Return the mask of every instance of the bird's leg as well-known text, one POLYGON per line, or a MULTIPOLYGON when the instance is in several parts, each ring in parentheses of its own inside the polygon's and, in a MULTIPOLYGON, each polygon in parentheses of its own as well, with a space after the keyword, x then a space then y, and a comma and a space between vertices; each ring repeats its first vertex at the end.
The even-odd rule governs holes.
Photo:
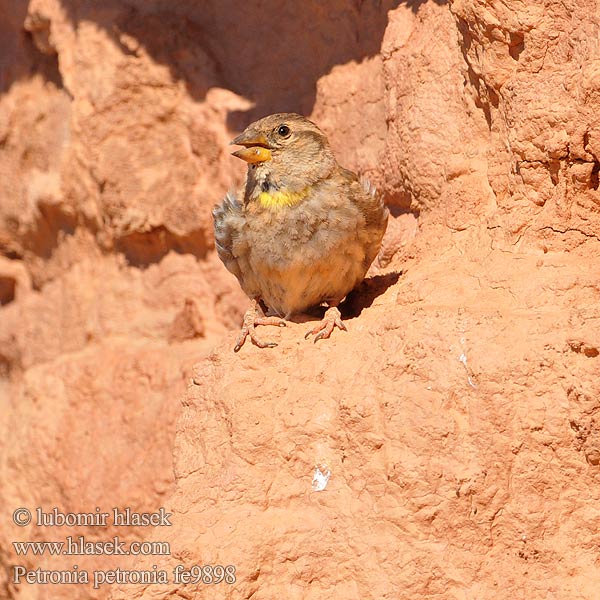
POLYGON ((305 338, 306 339, 311 335, 315 335, 314 342, 315 342, 321 339, 328 339, 336 326, 342 330, 347 331, 347 328, 341 319, 341 315, 336 302, 327 309, 322 320, 312 329, 306 333, 305 338))
POLYGON ((274 325, 282 327, 286 326, 285 320, 275 317, 268 317, 264 316, 257 299, 253 299, 250 306, 244 315, 242 328, 236 344, 234 348, 234 352, 238 352, 249 335, 252 343, 260 348, 273 347, 278 345, 273 342, 263 342, 257 338, 255 331, 255 327, 259 325, 274 325))

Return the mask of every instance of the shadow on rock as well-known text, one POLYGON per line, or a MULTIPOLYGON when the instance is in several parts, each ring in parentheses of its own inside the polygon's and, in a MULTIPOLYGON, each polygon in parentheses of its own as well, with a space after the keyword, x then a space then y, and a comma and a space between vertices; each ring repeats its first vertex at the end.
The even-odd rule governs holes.
MULTIPOLYGON (((363 309, 368 308, 372 305, 376 298, 382 295, 386 290, 397 282, 402 274, 402 271, 385 274, 377 275, 366 279, 354 290, 349 294, 339 307, 343 320, 359 317, 363 309)), ((306 323, 322 318, 327 308, 325 305, 310 308, 301 314, 294 315, 290 320, 296 323, 306 323)))
POLYGON ((362 312, 363 309, 368 308, 372 305, 375 299, 385 293, 389 287, 396 284, 402 274, 402 271, 378 275, 365 279, 356 289, 351 292, 340 306, 342 317, 345 319, 358 317, 362 312))
MULTIPOLYGON (((231 112, 228 124, 231 130, 240 130, 258 118, 274 112, 297 112, 310 115, 315 102, 317 81, 337 65, 360 61, 378 54, 388 22, 388 13, 403 3, 416 13, 425 0, 381 0, 377 2, 351 2, 336 0, 326 3, 315 0, 291 3, 280 0, 252 0, 242 3, 232 0, 212 1, 200 3, 190 1, 166 4, 158 0, 130 0, 126 2, 88 3, 77 0, 63 0, 62 5, 72 22, 91 21, 103 28, 126 53, 137 53, 136 44, 143 46, 156 62, 167 65, 174 79, 184 80, 191 96, 198 101, 203 99, 209 87, 216 86, 226 88, 250 100, 255 105, 249 111, 231 112)), ((448 0, 434 0, 439 4, 445 4, 448 0)))

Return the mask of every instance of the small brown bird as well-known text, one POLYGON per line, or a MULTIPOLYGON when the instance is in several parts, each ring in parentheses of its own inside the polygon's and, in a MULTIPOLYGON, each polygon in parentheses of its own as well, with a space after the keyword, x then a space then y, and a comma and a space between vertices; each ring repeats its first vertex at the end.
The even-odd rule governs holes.
POLYGON ((315 341, 329 337, 335 326, 346 331, 337 305, 361 282, 379 250, 388 220, 388 211, 368 181, 359 181, 357 175, 338 164, 323 133, 315 124, 299 114, 281 113, 268 116, 251 124, 230 143, 244 147, 232 154, 248 162, 247 178, 241 201, 230 193, 213 211, 217 253, 227 269, 236 276, 243 290, 253 301, 244 317, 242 329, 234 350, 238 352, 248 336, 260 348, 277 346, 259 340, 254 332, 257 325, 285 325, 285 319, 326 302, 329 307, 320 323, 306 334, 315 336, 315 341), (273 316, 265 316, 262 306, 266 307, 273 316))

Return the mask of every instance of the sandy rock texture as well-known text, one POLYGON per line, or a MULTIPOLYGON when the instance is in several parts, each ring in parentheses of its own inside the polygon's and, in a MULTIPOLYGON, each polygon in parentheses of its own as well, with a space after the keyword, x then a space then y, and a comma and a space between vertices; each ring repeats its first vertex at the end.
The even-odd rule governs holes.
POLYGON ((166 0, 0 0, 0 507, 0 597, 10 599, 110 598, 473 599, 593 600, 600 588, 600 190, 600 13, 594 1, 461 0, 257 2, 166 0), (256 117, 285 109, 310 115, 325 130, 341 163, 369 177, 382 192, 393 216, 371 276, 348 298, 342 311, 349 329, 315 345, 303 339, 306 322, 264 332, 280 344, 267 352, 248 345, 233 355, 235 332, 248 301, 213 252, 210 207, 243 178, 243 167, 229 157, 228 140, 256 117), (150 513, 163 506, 173 513, 171 528, 18 528, 10 515, 19 506, 87 512, 119 506, 150 513), (63 540, 67 535, 170 542, 171 556, 15 557, 12 540, 63 540), (82 586, 13 585, 6 569, 13 564, 47 568, 167 570, 169 584, 82 586), (216 564, 236 566, 235 584, 176 584, 171 569, 216 564), (316 470, 330 475, 320 492, 312 487, 316 470))

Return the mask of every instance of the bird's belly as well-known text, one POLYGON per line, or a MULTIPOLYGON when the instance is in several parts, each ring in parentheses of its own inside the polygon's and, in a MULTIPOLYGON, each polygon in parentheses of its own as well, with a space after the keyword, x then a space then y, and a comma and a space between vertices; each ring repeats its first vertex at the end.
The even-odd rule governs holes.
POLYGON ((258 261, 252 266, 260 292, 261 297, 271 310, 281 316, 287 317, 304 311, 325 301, 341 301, 365 276, 364 258, 365 254, 362 248, 357 242, 353 242, 324 257, 309 262, 300 259, 274 265, 266 261, 258 261))

